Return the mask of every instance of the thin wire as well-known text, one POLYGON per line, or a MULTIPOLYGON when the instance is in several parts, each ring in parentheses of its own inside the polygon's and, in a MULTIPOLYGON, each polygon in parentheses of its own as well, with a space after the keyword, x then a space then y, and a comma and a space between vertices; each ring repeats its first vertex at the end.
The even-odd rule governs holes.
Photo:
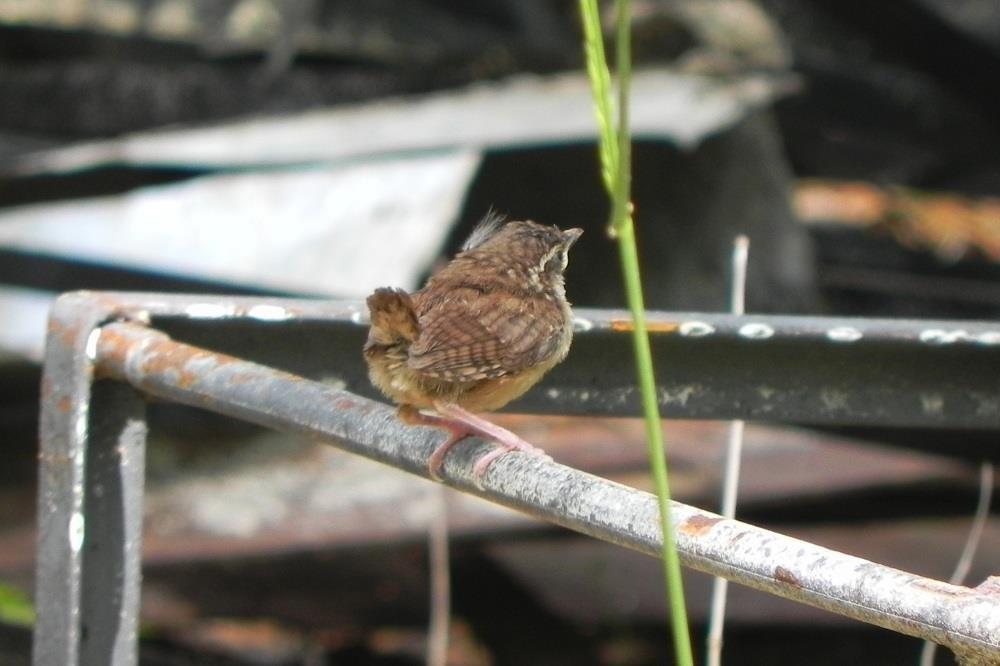
POLYGON ((430 588, 430 617, 428 629, 427 655, 426 660, 427 666, 446 666, 447 661, 451 613, 449 532, 446 493, 446 489, 438 483, 428 493, 428 549, 430 588))
MULTIPOLYGON (((956 585, 961 584, 968 575, 988 519, 991 504, 994 485, 994 469, 992 463, 983 461, 980 467, 979 484, 979 494, 976 508, 967 538, 961 554, 949 582, 956 585)), ((932 666, 937 646, 935 642, 925 641, 919 662, 920 666, 932 666)))
POLYGON ((980 479, 979 498, 968 538, 950 582, 957 585, 962 583, 967 577, 988 519, 994 485, 994 468, 990 462, 984 461, 980 468, 980 479))
MULTIPOLYGON (((721 515, 727 518, 735 518, 742 453, 744 426, 744 420, 737 419, 729 422, 721 509, 721 515)), ((727 597, 728 580, 717 576, 713 581, 706 655, 707 666, 720 666, 727 597)), ((745 311, 745 300, 749 239, 744 235, 739 235, 734 240, 732 259, 732 274, 730 292, 730 311, 737 315, 743 315, 745 311)))

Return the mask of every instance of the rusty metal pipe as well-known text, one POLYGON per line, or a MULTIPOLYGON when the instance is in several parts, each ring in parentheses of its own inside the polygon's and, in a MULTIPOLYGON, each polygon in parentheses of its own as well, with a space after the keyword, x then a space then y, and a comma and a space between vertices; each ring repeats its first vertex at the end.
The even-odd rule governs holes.
MULTIPOLYGON (((925 578, 804 542, 675 502, 672 508, 682 562, 693 569, 872 624, 942 644, 969 658, 1000 659, 1000 595, 925 578)), ((96 345, 95 373, 127 383, 149 395, 210 410, 283 431, 315 437, 339 447, 421 476, 427 476, 427 457, 444 435, 434 429, 404 426, 389 407, 330 386, 250 362, 173 341, 163 333, 130 322, 104 325, 96 345)), ((442 471, 448 485, 561 526, 658 557, 660 540, 655 496, 543 459, 514 454, 501 457, 478 484, 472 475, 472 463, 492 445, 472 439, 449 455, 442 471)))

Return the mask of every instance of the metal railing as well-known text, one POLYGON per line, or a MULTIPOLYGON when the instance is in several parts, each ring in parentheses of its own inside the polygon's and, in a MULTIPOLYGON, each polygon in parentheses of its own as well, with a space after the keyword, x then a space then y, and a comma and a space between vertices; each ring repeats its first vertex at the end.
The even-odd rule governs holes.
MULTIPOLYGON (((437 430, 403 426, 390 406, 371 400, 360 352, 365 320, 363 303, 218 297, 78 292, 61 296, 51 312, 42 385, 40 476, 34 660, 35 666, 130 665, 137 663, 146 396, 191 405, 283 431, 304 434, 418 475, 427 476, 426 458, 442 436, 437 430)), ((886 425, 1000 429, 1000 325, 986 323, 655 313, 649 313, 654 353, 661 369, 660 399, 666 415, 699 418, 739 418, 833 425, 886 425)), ((1000 660, 1000 585, 994 577, 976 589, 946 584, 833 551, 675 502, 672 507, 682 562, 693 569, 949 647, 965 659, 1000 660)), ((442 468, 447 485, 588 535, 657 557, 661 539, 654 496, 535 456, 504 456, 477 483, 470 466, 491 444, 482 441, 455 449, 442 468)), ((635 414, 638 408, 628 356, 627 314, 581 309, 576 314, 577 336, 569 359, 514 407, 538 413, 635 414)))

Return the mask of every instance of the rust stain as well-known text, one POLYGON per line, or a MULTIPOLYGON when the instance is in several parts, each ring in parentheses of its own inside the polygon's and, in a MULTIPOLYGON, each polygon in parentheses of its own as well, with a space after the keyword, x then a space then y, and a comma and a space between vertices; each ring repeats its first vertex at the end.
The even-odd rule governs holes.
POLYGON ((50 317, 47 324, 47 335, 51 337, 54 336, 61 336, 65 341, 64 332, 66 327, 57 319, 53 317, 50 317))
POLYGON ((63 413, 67 413, 71 410, 72 402, 70 398, 64 396, 58 400, 56 404, 56 408, 59 412, 63 413))
MULTIPOLYGON (((220 353, 193 348, 183 343, 172 340, 166 335, 154 329, 145 329, 154 336, 142 338, 145 344, 140 345, 131 333, 108 327, 101 332, 100 347, 101 355, 120 369, 127 364, 136 376, 130 376, 129 380, 138 385, 146 384, 152 380, 163 381, 182 390, 190 390, 224 366, 243 362, 238 358, 220 353)), ((249 384, 257 380, 252 372, 233 371, 225 380, 231 385, 249 384)))
POLYGON ((67 347, 72 348, 76 343, 79 332, 77 327, 72 325, 68 325, 61 321, 50 317, 47 328, 48 336, 57 338, 67 347))
POLYGON ((244 372, 239 372, 231 375, 228 379, 228 384, 235 386, 253 383, 257 379, 254 375, 244 372))
POLYGON ((696 515, 683 523, 679 526, 679 530, 684 533, 693 536, 700 536, 710 531, 715 525, 723 520, 721 517, 717 518, 713 518, 696 515))
POLYGON ((796 587, 801 587, 801 583, 795 574, 788 569, 782 566, 776 566, 773 576, 776 581, 796 587))
POLYGON ((164 349, 162 343, 156 343, 149 346, 145 351, 143 360, 141 366, 143 372, 150 374, 161 374, 169 370, 176 368, 179 363, 185 361, 187 355, 179 355, 176 351, 169 348, 164 349))
POLYGON ((347 410, 353 409, 356 405, 354 400, 343 398, 336 401, 336 406, 338 409, 347 410))
MULTIPOLYGON (((657 322, 651 323, 647 322, 646 328, 649 333, 671 333, 676 332, 679 328, 678 322, 657 322)), ((618 332, 629 332, 634 330, 634 324, 632 320, 620 319, 614 319, 609 322, 611 330, 618 332)))
MULTIPOLYGON (((141 367, 142 374, 149 376, 176 373, 176 379, 172 381, 180 388, 189 389, 206 373, 223 366, 238 362, 235 357, 192 349, 165 338, 149 345, 143 352, 141 367), (202 360, 203 372, 191 369, 190 363, 202 360)), ((242 381, 249 381, 248 377, 242 381)))
POLYGON ((92 293, 94 292, 87 292, 87 299, 97 303, 105 309, 115 310, 124 303, 120 298, 114 295, 102 292, 92 293))
POLYGON ((103 329, 100 336, 99 345, 101 349, 108 349, 115 356, 124 359, 130 346, 129 341, 125 337, 115 333, 112 329, 103 329))
POLYGON ((242 362, 241 359, 220 353, 210 352, 202 355, 203 357, 210 358, 216 367, 221 367, 235 363, 242 362))
POLYGON ((185 363, 193 358, 186 350, 177 349, 176 345, 159 343, 150 346, 144 356, 141 368, 144 376, 165 375, 172 372, 176 374, 175 384, 182 389, 189 389, 197 380, 198 376, 185 368, 185 363))
POLYGON ((178 387, 184 389, 188 389, 195 384, 197 380, 197 376, 189 371, 182 369, 179 372, 179 376, 177 382, 178 387))

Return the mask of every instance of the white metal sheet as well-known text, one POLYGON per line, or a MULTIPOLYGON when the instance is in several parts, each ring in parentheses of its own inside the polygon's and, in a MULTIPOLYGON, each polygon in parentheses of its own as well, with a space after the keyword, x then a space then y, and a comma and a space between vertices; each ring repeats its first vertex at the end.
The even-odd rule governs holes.
POLYGON ((115 265, 137 270, 158 272, 297 293, 360 297, 385 284, 412 289, 438 253, 457 214, 481 158, 472 150, 314 168, 209 176, 169 185, 142 189, 124 195, 0 210, 0 247, 115 265))

